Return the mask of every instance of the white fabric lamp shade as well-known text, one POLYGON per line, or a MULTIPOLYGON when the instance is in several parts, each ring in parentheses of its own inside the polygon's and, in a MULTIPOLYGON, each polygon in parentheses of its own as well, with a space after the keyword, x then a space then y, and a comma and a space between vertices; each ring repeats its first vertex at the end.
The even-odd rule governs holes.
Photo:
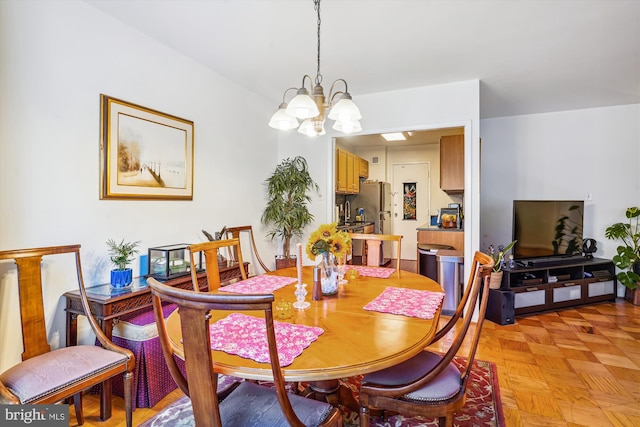
POLYGON ((277 111, 272 117, 269 123, 270 127, 280 130, 289 130, 297 128, 299 124, 297 119, 286 112, 286 104, 281 104, 280 108, 277 111))
POLYGON ((320 132, 318 133, 314 126, 313 122, 311 119, 307 119, 303 121, 298 130, 299 133, 309 136, 316 136, 323 135, 326 133, 324 127, 324 123, 322 124, 322 128, 320 132))
POLYGON ((307 91, 305 89, 306 94, 299 91, 297 95, 290 101, 287 107, 286 112, 290 115, 302 120, 317 116, 319 115, 319 110, 314 100, 309 96, 307 91))
POLYGON ((342 132, 348 134, 357 132, 361 132, 362 128, 360 123, 357 119, 356 120, 344 122, 340 121, 336 121, 332 127, 334 130, 342 132))
POLYGON ((350 97, 345 99, 344 97, 338 101, 331 109, 328 116, 329 119, 338 121, 343 122, 351 122, 359 120, 362 118, 361 114, 358 107, 355 104, 350 97))

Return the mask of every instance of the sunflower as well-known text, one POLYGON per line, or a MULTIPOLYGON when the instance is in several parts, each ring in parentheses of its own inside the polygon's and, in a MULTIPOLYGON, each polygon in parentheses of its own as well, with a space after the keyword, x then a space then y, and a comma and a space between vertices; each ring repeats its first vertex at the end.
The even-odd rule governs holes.
POLYGON ((347 232, 337 230, 337 223, 332 223, 330 224, 323 224, 315 231, 310 236, 306 248, 307 255, 311 258, 314 258, 318 255, 324 253, 330 253, 337 257, 341 257, 351 252, 351 240, 347 232))

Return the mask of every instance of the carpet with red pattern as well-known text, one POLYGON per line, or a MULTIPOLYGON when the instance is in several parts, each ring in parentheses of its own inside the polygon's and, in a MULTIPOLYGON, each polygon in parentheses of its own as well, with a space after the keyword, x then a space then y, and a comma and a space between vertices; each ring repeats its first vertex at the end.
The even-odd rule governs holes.
MULTIPOLYGON (((454 427, 505 427, 497 375, 497 369, 494 363, 480 360, 474 360, 467 389, 467 397, 465 405, 461 411, 455 414, 454 421, 454 427)), ((145 427, 193 426, 194 424, 190 401, 187 397, 183 397, 140 426, 145 427)), ((438 421, 434 419, 427 419, 396 414, 385 418, 371 416, 370 427, 429 427, 438 426, 438 421)), ((344 385, 349 388, 357 399, 362 376, 356 376, 340 380, 344 385)), ((343 415, 344 427, 358 427, 358 412, 346 411, 343 415)), ((454 362, 460 365, 462 358, 456 358, 454 362)))
MULTIPOLYGON (((461 411, 455 414, 454 421, 454 427, 477 427, 481 426, 492 427, 503 427, 505 424, 498 382, 497 369, 494 363, 475 359, 473 365, 467 387, 467 396, 465 405, 461 411)), ((438 426, 438 420, 413 417, 397 414, 385 418, 372 416, 370 420, 370 427, 429 427, 438 426)), ((356 376, 341 381, 351 390, 357 400, 359 388, 362 376, 356 376)), ((353 412, 343 413, 344 427, 358 426, 358 414, 353 412)), ((459 367, 461 364, 461 358, 457 358, 453 360, 459 367)))

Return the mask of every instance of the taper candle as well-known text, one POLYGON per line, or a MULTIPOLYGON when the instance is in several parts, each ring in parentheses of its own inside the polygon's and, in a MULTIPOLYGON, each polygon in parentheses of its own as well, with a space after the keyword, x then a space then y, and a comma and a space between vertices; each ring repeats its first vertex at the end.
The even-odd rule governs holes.
POLYGON ((298 284, 302 285, 302 245, 301 243, 297 243, 297 268, 298 280, 298 284))

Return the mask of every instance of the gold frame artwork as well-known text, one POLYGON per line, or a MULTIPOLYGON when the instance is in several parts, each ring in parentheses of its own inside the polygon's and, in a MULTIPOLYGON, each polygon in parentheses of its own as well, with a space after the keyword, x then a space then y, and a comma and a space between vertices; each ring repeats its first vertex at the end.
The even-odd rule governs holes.
POLYGON ((193 200, 194 126, 193 122, 100 94, 101 112, 100 173, 100 199, 145 199, 168 200, 193 200))

